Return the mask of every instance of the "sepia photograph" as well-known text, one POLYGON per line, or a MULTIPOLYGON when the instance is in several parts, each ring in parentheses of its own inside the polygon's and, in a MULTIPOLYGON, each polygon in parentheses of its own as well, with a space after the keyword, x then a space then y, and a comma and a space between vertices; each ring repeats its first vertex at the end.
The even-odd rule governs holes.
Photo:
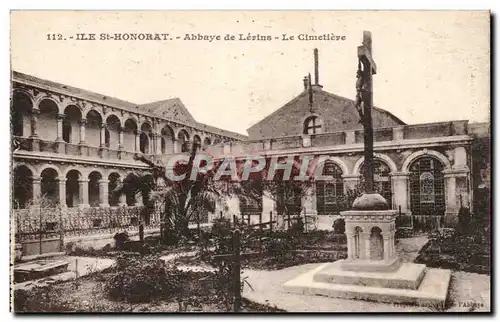
POLYGON ((10 10, 10 297, 12 313, 269 313, 483 313, 492 312, 491 151, 490 11, 136 11, 50 11, 10 10))

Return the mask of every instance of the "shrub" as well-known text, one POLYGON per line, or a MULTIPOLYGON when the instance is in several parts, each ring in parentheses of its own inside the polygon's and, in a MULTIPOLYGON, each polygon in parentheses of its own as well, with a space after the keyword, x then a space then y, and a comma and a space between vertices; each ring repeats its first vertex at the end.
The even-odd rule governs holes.
POLYGON ((116 300, 125 300, 131 302, 146 302, 161 296, 170 296, 177 293, 181 290, 181 284, 185 277, 185 273, 180 271, 175 267, 167 267, 164 261, 155 256, 147 256, 143 257, 133 256, 120 256, 117 260, 115 268, 116 272, 106 281, 106 288, 110 297, 116 300))
POLYGON ((345 220, 341 218, 335 220, 333 226, 335 235, 336 234, 344 234, 345 232, 345 220))

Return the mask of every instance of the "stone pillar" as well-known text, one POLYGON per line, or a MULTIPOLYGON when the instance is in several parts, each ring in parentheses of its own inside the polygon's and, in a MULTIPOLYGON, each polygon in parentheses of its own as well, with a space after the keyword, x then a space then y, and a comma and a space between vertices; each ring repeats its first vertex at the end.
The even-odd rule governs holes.
POLYGON ((391 184, 393 192, 392 195, 392 204, 394 209, 398 210, 398 207, 401 206, 401 212, 405 214, 409 214, 410 207, 409 203, 408 192, 408 180, 409 178, 407 173, 398 172, 391 174, 391 184))
POLYGON ((30 121, 31 129, 31 133, 30 137, 32 141, 32 148, 31 146, 32 151, 38 151, 40 150, 39 143, 39 137, 37 131, 38 120, 38 116, 40 112, 38 109, 33 109, 31 117, 31 123, 30 121))
POLYGON ((364 254, 361 254, 362 258, 362 259, 369 260, 370 260, 371 244, 370 236, 371 236, 370 232, 363 232, 362 235, 363 240, 364 244, 364 254))
POLYGON ((178 146, 178 140, 174 138, 172 140, 173 147, 173 151, 174 155, 175 153, 179 153, 180 150, 178 146))
POLYGON ((79 187, 80 200, 79 207, 81 208, 85 208, 89 207, 89 202, 88 191, 89 187, 88 186, 89 180, 87 179, 80 179, 79 181, 78 179, 79 187))
POLYGON ((346 131, 345 134, 345 144, 355 144, 355 131, 346 131))
POLYGON ((404 127, 400 126, 401 127, 394 127, 393 130, 393 141, 400 141, 404 140, 404 127))
POLYGON ((63 120, 65 119, 65 115, 63 114, 58 114, 57 117, 57 134, 56 141, 61 142, 59 141, 63 141, 63 120))
POLYGON ((347 252, 348 260, 354 260, 355 258, 356 251, 355 248, 354 233, 351 231, 347 231, 346 229, 345 235, 346 233, 347 241, 347 252))
POLYGON ((383 249, 383 254, 384 260, 390 260, 388 259, 392 257, 391 255, 392 249, 390 242, 391 244, 391 238, 389 234, 389 232, 383 232, 383 244, 384 242, 383 249))
POLYGON ((141 131, 139 130, 136 131, 135 144, 135 152, 139 153, 141 152, 140 149, 140 139, 141 131))
POLYGON ((301 201, 302 205, 302 212, 305 212, 305 214, 310 215, 317 215, 316 192, 315 186, 316 185, 312 184, 308 186, 307 186, 303 196, 301 201))
POLYGON ((64 177, 60 177, 58 178, 59 184, 59 203, 62 209, 63 208, 67 208, 66 197, 66 178, 64 177))
POLYGON ((346 192, 348 190, 355 190, 360 180, 360 176, 356 174, 352 174, 350 175, 342 175, 343 180, 344 184, 344 192, 346 192))
POLYGON ((118 130, 119 132, 119 136, 118 149, 121 150, 124 148, 124 144, 123 146, 124 141, 123 134, 124 130, 121 126, 118 130))
POLYGON ((271 211, 273 214, 273 220, 276 220, 277 215, 276 208, 276 204, 275 200, 270 197, 270 193, 266 191, 264 191, 262 197, 262 219, 264 222, 269 221, 271 211))
POLYGON ((101 148, 105 148, 106 146, 105 138, 106 128, 106 123, 102 123, 101 125, 100 138, 100 146, 101 148))
POLYGON ((109 180, 105 179, 102 179, 98 181, 99 183, 99 206, 102 207, 109 207, 109 199, 108 188, 109 180))
POLYGON ((37 109, 33 109, 32 111, 31 118, 31 123, 30 121, 31 129, 31 133, 30 137, 34 138, 37 137, 38 137, 37 129, 38 121, 38 117, 40 113, 41 112, 37 109))
POLYGON ((81 145, 85 145, 86 143, 85 136, 85 132, 87 121, 86 119, 82 119, 79 121, 80 127, 80 140, 79 144, 81 145))
POLYGON ((455 147, 454 152, 454 160, 453 169, 456 170, 468 170, 467 159, 467 154, 465 148, 461 146, 457 147, 455 147))
POLYGON ((162 150, 161 146, 162 138, 161 134, 155 134, 156 142, 156 154, 162 154, 162 150))
POLYGON ((457 211, 457 207, 456 188, 456 178, 454 174, 452 173, 446 173, 444 176, 445 185, 446 203, 446 210, 445 212, 449 214, 458 212, 457 211))
POLYGON ((39 199, 41 195, 41 179, 40 177, 36 178, 35 177, 32 179, 32 183, 33 185, 32 190, 33 196, 32 196, 34 205, 39 203, 39 199))
POLYGON ((126 195, 124 194, 120 194, 119 199, 119 205, 120 207, 124 207, 127 206, 126 197, 126 195))

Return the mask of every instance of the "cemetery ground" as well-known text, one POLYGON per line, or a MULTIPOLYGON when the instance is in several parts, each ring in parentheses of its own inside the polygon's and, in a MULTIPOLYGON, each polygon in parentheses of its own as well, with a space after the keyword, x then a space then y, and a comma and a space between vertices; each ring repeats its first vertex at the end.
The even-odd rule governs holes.
MULTIPOLYGON (((76 259, 86 268, 64 280, 54 281, 48 278, 45 283, 26 282, 15 285, 14 312, 231 312, 234 299, 232 288, 232 231, 235 227, 225 222, 217 222, 198 239, 199 232, 193 232, 193 240, 185 240, 174 246, 156 246, 154 239, 147 241, 150 246, 137 248, 137 241, 128 246, 99 252, 76 250, 77 257, 64 256, 72 262, 76 259), (230 254, 226 260, 214 259, 224 254, 230 254)), ((490 311, 490 283, 489 268, 484 267, 484 261, 471 266, 470 260, 477 261, 478 255, 459 253, 460 258, 453 257, 454 249, 449 249, 452 242, 463 248, 463 243, 477 242, 471 252, 488 244, 475 237, 459 236, 460 232, 448 237, 441 234, 407 234, 396 241, 397 253, 404 262, 424 262, 430 267, 452 268, 452 278, 446 308, 423 307, 293 294, 285 293, 281 287, 284 282, 325 262, 330 262, 346 257, 346 242, 344 234, 324 231, 304 232, 301 227, 293 226, 286 231, 267 231, 259 228, 240 226, 241 236, 241 286, 243 298, 240 312, 418 312, 441 311, 490 311), (436 242, 443 245, 444 254, 436 256, 436 242)))

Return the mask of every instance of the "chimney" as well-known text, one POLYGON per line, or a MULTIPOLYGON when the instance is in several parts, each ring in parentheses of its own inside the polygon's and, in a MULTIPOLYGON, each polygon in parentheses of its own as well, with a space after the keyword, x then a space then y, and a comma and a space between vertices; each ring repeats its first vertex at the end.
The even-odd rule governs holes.
POLYGON ((308 76, 304 76, 303 78, 303 82, 304 90, 307 90, 308 88, 308 76))
POLYGON ((314 75, 315 79, 314 86, 317 86, 321 88, 323 87, 319 84, 319 65, 318 50, 316 47, 314 50, 314 75))

